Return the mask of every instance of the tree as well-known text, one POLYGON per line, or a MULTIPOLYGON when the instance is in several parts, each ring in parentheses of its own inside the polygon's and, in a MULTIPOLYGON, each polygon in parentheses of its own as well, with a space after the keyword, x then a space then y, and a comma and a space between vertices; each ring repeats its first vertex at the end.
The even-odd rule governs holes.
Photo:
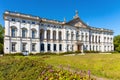
POLYGON ((0 54, 3 54, 3 44, 4 40, 3 42, 4 38, 4 29, 0 23, 0 54))
POLYGON ((3 44, 4 40, 3 42, 4 38, 4 29, 0 23, 0 43, 3 44))
POLYGON ((114 50, 118 52, 120 52, 120 35, 118 35, 114 37, 114 50))

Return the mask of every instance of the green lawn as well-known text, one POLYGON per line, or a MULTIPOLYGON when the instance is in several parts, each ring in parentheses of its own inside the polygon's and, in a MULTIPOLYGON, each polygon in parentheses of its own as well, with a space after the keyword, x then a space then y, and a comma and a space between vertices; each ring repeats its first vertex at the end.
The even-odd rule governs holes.
POLYGON ((49 64, 53 65, 54 66, 64 65, 65 66, 69 66, 75 69, 86 70, 90 70, 92 74, 96 76, 108 78, 113 79, 120 79, 120 54, 86 54, 88 55, 84 55, 68 56, 51 56, 50 58, 46 58, 45 61, 46 62, 49 64))
MULTIPOLYGON (((49 64, 55 67, 57 67, 61 65, 64 67, 69 67, 70 69, 77 70, 87 71, 90 70, 93 76, 94 75, 99 77, 103 77, 114 80, 119 80, 120 78, 120 54, 87 54, 85 55, 80 55, 70 56, 66 56, 60 55, 62 56, 56 55, 48 55, 40 56, 42 55, 36 56, 26 56, 28 57, 22 56, 14 56, 16 57, 10 56, 6 56, 0 57, 0 77, 2 77, 9 78, 5 80, 11 80, 9 79, 12 77, 17 76, 16 78, 20 76, 22 76, 24 77, 28 75, 30 76, 34 74, 35 74, 33 78, 32 76, 33 79, 37 79, 38 73, 38 71, 41 71, 41 69, 37 67, 41 67, 41 62, 45 64, 49 64), (24 67, 26 68, 24 72, 23 73, 24 67), (11 74, 7 76, 6 76, 7 74, 11 74), (15 73, 19 73, 18 75, 15 73), (34 73, 32 72, 33 70, 34 72, 34 73), (5 76, 2 76, 3 75, 5 76)), ((0 80, 4 80, 5 79, 2 79, 0 78, 0 80)), ((43 67, 41 68, 44 68, 44 64, 43 67)))

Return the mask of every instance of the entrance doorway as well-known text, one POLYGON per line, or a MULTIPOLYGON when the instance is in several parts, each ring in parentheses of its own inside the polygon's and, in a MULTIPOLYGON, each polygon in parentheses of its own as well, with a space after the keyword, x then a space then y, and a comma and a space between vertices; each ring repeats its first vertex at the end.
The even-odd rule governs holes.
POLYGON ((81 51, 81 45, 77 45, 77 50, 80 51, 81 51))

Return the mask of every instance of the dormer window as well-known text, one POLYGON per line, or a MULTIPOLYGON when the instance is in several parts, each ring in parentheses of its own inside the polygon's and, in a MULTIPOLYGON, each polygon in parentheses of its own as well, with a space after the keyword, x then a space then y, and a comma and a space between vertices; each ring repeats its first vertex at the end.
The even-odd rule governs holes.
POLYGON ((44 26, 44 24, 41 24, 41 26, 44 26))
POLYGON ((49 23, 48 26, 49 27, 50 27, 49 23))
POLYGON ((22 20, 22 23, 25 23, 25 20, 22 20))
POLYGON ((32 22, 32 24, 35 24, 35 22, 32 22))
POLYGON ((15 21, 15 19, 11 19, 11 21, 15 21))

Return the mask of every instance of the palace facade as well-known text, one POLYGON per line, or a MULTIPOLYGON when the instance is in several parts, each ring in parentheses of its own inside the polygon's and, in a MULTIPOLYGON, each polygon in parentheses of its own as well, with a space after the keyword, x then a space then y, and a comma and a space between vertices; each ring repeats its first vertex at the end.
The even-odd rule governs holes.
POLYGON ((44 18, 39 17, 26 14, 8 11, 7 10, 4 14, 5 28, 4 47, 4 52, 5 54, 10 53, 15 53, 20 52, 27 51, 30 53, 50 52, 52 52, 58 53, 70 51, 79 51, 84 52, 85 50, 94 51, 107 52, 114 51, 113 40, 113 32, 112 30, 100 28, 92 27, 88 25, 81 20, 78 15, 78 14, 77 10, 76 13, 74 17, 71 21, 67 22, 65 20, 62 22, 55 20, 51 20, 44 18))

